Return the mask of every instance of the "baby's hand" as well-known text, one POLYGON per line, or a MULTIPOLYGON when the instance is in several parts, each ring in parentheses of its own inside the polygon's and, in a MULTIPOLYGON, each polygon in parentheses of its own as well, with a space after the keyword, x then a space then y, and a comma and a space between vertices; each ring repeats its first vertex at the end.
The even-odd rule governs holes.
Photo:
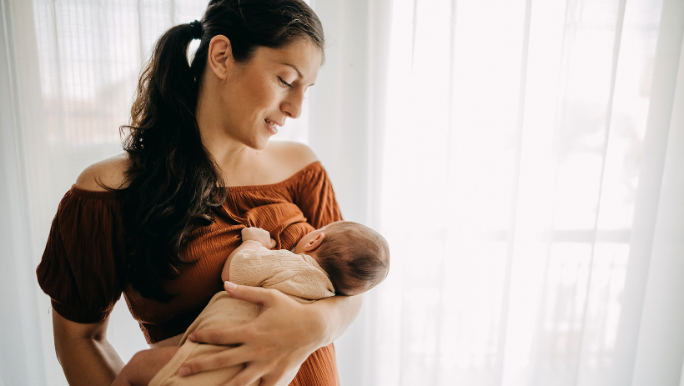
POLYGON ((269 232, 263 229, 259 228, 242 228, 242 238, 243 242, 248 240, 260 242, 265 248, 271 249, 275 247, 276 243, 270 236, 269 232))

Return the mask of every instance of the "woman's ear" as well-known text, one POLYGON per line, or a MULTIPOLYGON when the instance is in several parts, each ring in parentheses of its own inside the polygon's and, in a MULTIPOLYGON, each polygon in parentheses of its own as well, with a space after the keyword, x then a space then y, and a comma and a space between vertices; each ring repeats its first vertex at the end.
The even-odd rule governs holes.
POLYGON ((326 236, 325 233, 321 232, 316 235, 316 237, 315 237, 305 244, 304 249, 305 252, 311 252, 315 250, 319 247, 326 236))
POLYGON ((232 48, 230 40, 226 36, 220 35, 216 35, 211 40, 209 44, 207 64, 218 78, 225 81, 229 76, 235 66, 235 62, 232 53, 232 48))

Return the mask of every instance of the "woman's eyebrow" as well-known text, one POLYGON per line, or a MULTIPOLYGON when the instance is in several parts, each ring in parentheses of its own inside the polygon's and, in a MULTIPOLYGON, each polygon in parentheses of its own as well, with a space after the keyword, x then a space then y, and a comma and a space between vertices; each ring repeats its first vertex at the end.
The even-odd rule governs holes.
POLYGON ((294 65, 286 62, 280 62, 280 64, 286 65, 292 67, 298 74, 299 78, 303 79, 303 76, 299 69, 294 65))
MULTIPOLYGON (((281 64, 286 65, 291 67, 298 73, 298 77, 301 79, 303 79, 303 75, 302 74, 296 66, 290 63, 284 62, 278 62, 281 64)), ((313 83, 306 87, 310 87, 314 85, 313 83)))

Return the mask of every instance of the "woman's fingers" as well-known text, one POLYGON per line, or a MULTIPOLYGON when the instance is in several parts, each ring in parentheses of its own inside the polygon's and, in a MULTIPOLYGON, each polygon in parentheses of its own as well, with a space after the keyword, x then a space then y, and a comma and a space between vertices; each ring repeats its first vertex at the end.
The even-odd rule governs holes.
POLYGON ((242 347, 231 348, 214 354, 210 354, 185 362, 181 367, 179 371, 182 376, 186 376, 197 373, 217 369, 224 368, 244 363, 244 357, 247 352, 245 348, 241 346, 242 347))
POLYGON ((204 343, 223 346, 228 345, 240 344, 244 342, 246 332, 243 324, 242 326, 222 328, 218 329, 208 329, 195 331, 188 336, 188 340, 192 342, 204 343))
POLYGON ((224 284, 225 290, 234 298, 246 301, 268 307, 273 303, 278 294, 282 294, 280 291, 272 289, 265 289, 260 287, 256 287, 237 285, 231 282, 227 281, 224 284))

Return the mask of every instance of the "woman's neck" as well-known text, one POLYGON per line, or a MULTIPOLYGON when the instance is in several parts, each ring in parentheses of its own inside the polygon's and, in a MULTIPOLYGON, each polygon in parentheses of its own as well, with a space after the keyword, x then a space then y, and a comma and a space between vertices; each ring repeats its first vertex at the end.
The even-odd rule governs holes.
POLYGON ((203 130, 200 125, 200 131, 202 143, 206 149, 223 172, 229 174, 235 171, 243 168, 251 162, 255 154, 255 150, 232 138, 224 134, 215 131, 203 130))
POLYGON ((219 121, 216 121, 216 115, 211 113, 212 108, 218 108, 205 100, 197 105, 196 116, 197 122, 199 129, 202 143, 213 159, 225 174, 231 174, 235 171, 243 168, 251 162, 256 153, 255 150, 249 147, 226 133, 219 121))

